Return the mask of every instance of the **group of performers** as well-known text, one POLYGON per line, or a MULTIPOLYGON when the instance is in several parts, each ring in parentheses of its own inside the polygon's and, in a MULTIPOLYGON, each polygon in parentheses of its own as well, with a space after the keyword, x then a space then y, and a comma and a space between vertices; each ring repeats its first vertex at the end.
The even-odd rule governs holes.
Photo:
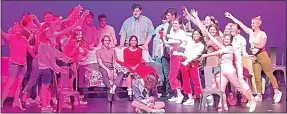
MULTIPOLYGON (((270 59, 265 49, 267 38, 266 33, 259 28, 262 23, 260 16, 256 17, 251 20, 251 28, 249 28, 236 18, 229 12, 225 12, 225 17, 233 21, 233 23, 228 23, 222 33, 219 29, 218 22, 213 16, 206 16, 203 21, 198 17, 199 13, 194 9, 189 12, 186 7, 182 7, 183 15, 181 19, 175 8, 169 8, 162 14, 162 23, 154 29, 152 21, 147 17, 142 14, 142 7, 138 4, 133 4, 131 8, 133 15, 124 21, 120 31, 120 44, 116 48, 117 40, 114 28, 106 23, 108 18, 105 14, 98 15, 98 28, 93 24, 94 14, 88 10, 82 11, 83 7, 80 5, 76 6, 70 10, 69 15, 65 20, 62 16, 56 16, 51 12, 48 11, 44 13, 44 22, 40 23, 38 19, 34 14, 24 13, 20 21, 13 23, 13 26, 6 33, 1 30, 2 38, 7 40, 2 42, 2 46, 8 44, 10 49, 9 68, 9 75, 7 83, 4 88, 2 94, 2 106, 10 91, 12 86, 16 85, 15 93, 13 103, 13 107, 19 107, 24 110, 31 99, 32 86, 40 85, 38 96, 34 100, 41 104, 41 110, 51 112, 53 108, 50 103, 51 99, 57 105, 55 88, 52 82, 61 80, 61 76, 66 74, 69 75, 69 89, 73 90, 74 78, 79 75, 79 84, 84 82, 84 71, 86 67, 92 67, 101 74, 104 85, 108 88, 107 92, 109 101, 121 99, 117 96, 116 88, 121 86, 122 79, 125 79, 126 84, 129 97, 132 101, 131 105, 138 111, 143 112, 164 112, 165 103, 161 101, 156 100, 159 92, 157 87, 162 80, 163 84, 162 96, 167 97, 169 102, 173 102, 185 105, 194 105, 196 97, 202 94, 202 85, 199 73, 199 66, 215 68, 221 68, 216 72, 208 71, 204 71, 204 74, 213 74, 212 83, 212 87, 219 89, 224 93, 226 89, 228 82, 248 100, 247 107, 249 107, 249 112, 253 112, 256 108, 256 102, 262 101, 262 90, 261 71, 263 70, 269 78, 274 89, 274 102, 277 103, 281 101, 282 93, 279 89, 277 81, 272 72, 271 67, 270 59), (244 79, 243 72, 243 64, 242 55, 253 60, 253 67, 257 90, 258 94, 254 97, 249 85, 244 79), (247 43, 245 38, 240 35, 241 29, 249 35, 249 43, 247 43), (152 57, 148 53, 148 47, 151 41, 153 41, 153 46, 152 57), (252 54, 246 53, 246 44, 251 45, 252 54), (183 102, 184 98, 184 94, 188 95, 188 99, 183 102), (53 74, 59 74, 56 79, 53 74), (150 65, 153 61, 157 65, 150 65)), ((223 105, 218 104, 218 111, 228 110, 227 95, 223 94, 223 105)), ((81 100, 77 105, 87 104, 86 101, 81 100)), ((212 95, 208 98, 213 101, 212 95)), ((69 98, 65 103, 69 102, 69 98)))

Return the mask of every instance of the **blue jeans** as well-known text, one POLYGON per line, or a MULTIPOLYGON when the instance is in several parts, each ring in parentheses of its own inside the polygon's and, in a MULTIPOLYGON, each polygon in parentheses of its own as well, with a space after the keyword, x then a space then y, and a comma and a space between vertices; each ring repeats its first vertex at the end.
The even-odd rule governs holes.
POLYGON ((33 86, 38 85, 40 89, 41 82, 40 84, 39 82, 39 78, 40 74, 39 76, 38 60, 36 59, 34 59, 32 63, 32 71, 29 79, 28 82, 23 91, 24 93, 28 93, 28 94, 30 93, 33 86))
POLYGON ((161 59, 162 66, 163 70, 164 78, 165 79, 164 82, 164 86, 166 93, 167 94, 171 94, 172 91, 171 90, 170 83, 168 79, 168 75, 170 67, 169 69, 169 62, 170 58, 168 57, 164 57, 164 55, 161 59))

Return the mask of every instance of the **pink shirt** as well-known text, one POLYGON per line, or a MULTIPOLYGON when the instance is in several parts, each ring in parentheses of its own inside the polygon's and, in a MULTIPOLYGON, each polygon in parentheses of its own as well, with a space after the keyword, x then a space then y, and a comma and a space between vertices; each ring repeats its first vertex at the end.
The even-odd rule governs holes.
POLYGON ((28 47, 28 43, 25 37, 21 35, 11 35, 8 39, 10 51, 10 61, 16 64, 25 65, 26 65, 27 62, 26 61, 28 47))

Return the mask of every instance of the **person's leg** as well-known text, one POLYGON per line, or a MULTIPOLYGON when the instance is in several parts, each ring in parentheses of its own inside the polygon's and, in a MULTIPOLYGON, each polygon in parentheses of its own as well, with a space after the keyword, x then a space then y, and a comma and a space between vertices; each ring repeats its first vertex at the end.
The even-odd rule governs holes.
POLYGON ((193 83, 194 87, 194 92, 196 95, 200 95, 202 92, 200 80, 199 73, 199 64, 196 60, 196 62, 194 62, 191 64, 191 68, 189 72, 190 72, 191 79, 193 83))
POLYGON ((257 95, 255 98, 256 101, 262 101, 262 83, 261 74, 262 68, 261 66, 258 62, 258 60, 255 60, 253 63, 253 68, 255 81, 256 85, 257 95))
POLYGON ((169 58, 163 57, 162 56, 161 62, 162 60, 162 65, 164 78, 164 82, 165 94, 167 95, 171 94, 171 90, 170 83, 168 78, 169 70, 170 70, 169 65, 169 58))
POLYGON ((257 59, 258 62, 261 66, 263 70, 266 75, 270 80, 274 90, 274 102, 277 103, 281 100, 282 94, 281 90, 280 92, 279 89, 278 83, 274 75, 273 76, 273 72, 271 68, 271 61, 266 51, 265 51, 261 53, 257 56, 258 61, 257 59))
POLYGON ((178 78, 179 73, 181 64, 180 59, 181 61, 181 57, 179 56, 172 56, 170 60, 170 69, 169 73, 168 78, 170 82, 171 88, 172 90, 176 90, 181 88, 181 84, 178 78))
POLYGON ((149 107, 141 102, 137 101, 132 101, 131 105, 135 108, 146 111, 148 113, 152 112, 153 109, 149 107))
POLYGON ((24 78, 24 76, 26 73, 27 66, 26 65, 22 66, 24 65, 19 65, 18 67, 19 71, 17 75, 18 79, 15 83, 16 84, 16 88, 14 96, 14 100, 13 104, 14 106, 18 106, 22 109, 25 109, 22 107, 21 100, 19 99, 20 91, 22 86, 22 82, 24 78))
POLYGON ((4 88, 2 93, 2 97, 1 100, 2 100, 1 104, 2 106, 9 93, 12 88, 11 88, 13 85, 16 79, 18 74, 19 74, 19 70, 21 70, 17 67, 19 66, 11 62, 9 62, 9 65, 8 78, 7 82, 4 88))
POLYGON ((45 110, 49 107, 51 98, 51 91, 49 87, 51 83, 51 82, 53 79, 53 75, 51 71, 51 69, 47 68, 49 69, 41 69, 43 76, 42 85, 41 92, 42 96, 41 94, 42 98, 41 96, 42 100, 41 100, 42 102, 42 109, 45 110))
POLYGON ((225 76, 224 71, 222 71, 222 75, 221 75, 217 77, 216 78, 217 82, 220 82, 218 84, 221 91, 222 93, 223 91, 222 97, 224 98, 221 98, 218 106, 218 110, 221 111, 222 111, 222 110, 224 106, 224 110, 228 110, 227 101, 226 95, 225 92, 226 86, 228 83, 228 79, 224 76, 224 74, 225 76), (222 108, 222 103, 221 103, 222 101, 224 105, 222 108))

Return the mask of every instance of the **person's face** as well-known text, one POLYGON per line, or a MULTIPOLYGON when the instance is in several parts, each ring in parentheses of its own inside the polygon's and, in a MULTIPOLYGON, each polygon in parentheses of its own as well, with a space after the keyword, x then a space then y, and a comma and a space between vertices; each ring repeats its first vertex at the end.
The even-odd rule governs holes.
POLYGON ((135 18, 139 18, 141 16, 141 12, 142 12, 139 8, 135 8, 133 11, 133 15, 135 18))
POLYGON ((172 13, 167 13, 166 16, 168 22, 172 22, 175 18, 175 15, 170 14, 172 13))
POLYGON ((109 47, 111 41, 110 38, 106 37, 104 37, 103 45, 106 47, 109 47))
POLYGON ((212 22, 210 16, 206 16, 204 21, 204 25, 208 27, 209 26, 213 23, 212 22))
POLYGON ((230 33, 231 31, 231 26, 228 25, 225 27, 224 34, 232 34, 230 33))
POLYGON ((216 36, 217 30, 215 27, 210 27, 209 32, 212 36, 216 36))
POLYGON ((226 35, 223 40, 224 45, 230 45, 231 43, 231 37, 227 35, 226 35))
POLYGON ((130 41, 130 46, 133 46, 131 47, 137 46, 138 43, 135 37, 132 37, 130 41))
POLYGON ((258 29, 260 25, 258 20, 254 19, 252 19, 251 22, 251 26, 253 30, 254 30, 258 29))
POLYGON ((195 40, 199 40, 201 36, 199 32, 198 31, 194 31, 193 34, 193 39, 195 40))
POLYGON ((82 41, 83 36, 82 31, 76 31, 76 39, 78 42, 82 41))
POLYGON ((44 21, 48 23, 52 23, 54 19, 54 16, 52 14, 48 13, 44 15, 44 21))
POLYGON ((50 29, 48 29, 47 31, 46 29, 45 36, 47 39, 51 39, 52 33, 50 29))
POLYGON ((99 22, 100 27, 105 27, 106 25, 106 23, 107 19, 105 18, 101 18, 100 17, 99 22))
POLYGON ((234 36, 238 34, 239 32, 239 31, 236 25, 232 25, 231 28, 231 35, 234 36))
POLYGON ((15 24, 13 26, 13 33, 18 34, 20 34, 22 30, 21 25, 20 27, 19 23, 15 24))
POLYGON ((87 15, 89 16, 86 16, 86 23, 89 24, 93 22, 93 17, 91 15, 87 15))
POLYGON ((175 30, 179 30, 182 25, 183 24, 180 24, 178 20, 174 20, 173 23, 173 29, 175 30))

